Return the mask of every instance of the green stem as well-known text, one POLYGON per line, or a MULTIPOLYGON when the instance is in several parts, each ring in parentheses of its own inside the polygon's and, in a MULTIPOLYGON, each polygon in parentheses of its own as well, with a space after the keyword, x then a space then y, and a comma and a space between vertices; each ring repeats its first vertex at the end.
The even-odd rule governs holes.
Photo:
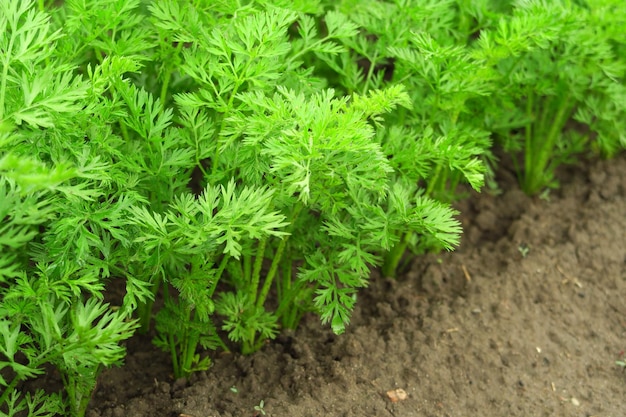
MULTIPOLYGON (((183 360, 182 367, 181 365, 182 376, 188 376, 191 372, 196 350, 199 342, 199 334, 195 331, 191 331, 185 339, 184 349, 181 353, 183 360)), ((188 323, 192 324, 195 319, 193 312, 190 312, 188 323)))
MULTIPOLYGON (((91 397, 94 391, 95 387, 95 379, 93 382, 93 387, 92 389, 85 393, 81 392, 80 397, 80 398, 77 405, 76 416, 79 417, 84 417, 86 413, 86 411, 91 400, 91 397)), ((97 372, 96 375, 98 374, 97 372)))
MULTIPOLYGON (((261 308, 264 304, 279 266, 284 251, 290 235, 287 235, 281 240, 273 259, 268 273, 265 280, 264 284, 258 297, 256 300, 256 304, 257 308, 261 308)), ((292 228, 303 207, 302 204, 298 203, 292 214, 292 217, 290 223, 292 228)))
POLYGON ((278 247, 266 278, 258 298, 257 297, 256 304, 257 308, 261 308, 264 304, 272 284, 273 280, 275 276, 283 253, 289 236, 285 236, 281 241, 278 247))
POLYGON ((101 368, 100 366, 94 366, 92 372, 80 373, 69 371, 61 371, 63 384, 68 398, 70 409, 70 414, 74 417, 84 417, 85 414, 95 388, 97 376, 100 372, 101 368))
POLYGON ((289 253, 283 263, 283 268, 282 275, 283 279, 282 282, 282 286, 279 287, 278 298, 280 300, 282 300, 284 294, 289 291, 292 285, 292 261, 291 256, 289 253))
MULTIPOLYGON (((220 155, 219 136, 225 125, 228 113, 231 111, 235 97, 237 94, 239 89, 244 82, 238 79, 234 86, 228 101, 226 110, 222 116, 219 129, 215 133, 215 144, 216 146, 214 156, 212 162, 212 175, 215 176, 218 168, 220 155)), ((237 75, 233 67, 233 73, 235 76, 237 75)), ((247 71, 249 63, 244 70, 247 71)))
POLYGON ((570 96, 568 92, 562 99, 558 101, 559 105, 558 110, 552 119, 548 117, 551 100, 547 100, 540 124, 535 131, 531 141, 531 149, 525 149, 525 164, 526 170, 523 188, 526 193, 531 194, 538 192, 541 187, 545 186, 546 170, 554 152, 554 148, 558 138, 568 118, 571 111, 571 107, 568 103, 570 96), (549 123, 550 128, 546 129, 549 123))
POLYGON ((7 50, 1 55, 4 55, 5 59, 3 59, 3 69, 2 76, 0 79, 0 122, 2 122, 4 117, 5 103, 5 99, 7 84, 9 65, 11 61, 11 57, 15 36, 12 32, 9 42, 7 50))
POLYGON ((208 292, 208 296, 211 298, 221 277, 226 266, 227 266, 229 259, 230 259, 228 255, 224 254, 219 266, 218 269, 217 273, 215 277, 215 281, 213 282, 209 288, 208 292))
POLYGON ((251 329, 252 337, 251 335, 251 340, 245 339, 242 343, 242 349, 241 351, 242 355, 248 355, 254 353, 257 349, 255 347, 256 344, 255 341, 254 329, 251 329))
POLYGON ((300 320, 301 316, 301 315, 297 308, 293 307, 292 307, 284 317, 283 315, 282 323, 284 328, 293 329, 295 329, 300 320))
POLYGON ((281 318, 283 327, 293 329, 295 328, 301 314, 300 307, 293 302, 300 293, 301 293, 302 287, 299 283, 293 283, 292 278, 292 258, 289 253, 283 257, 282 285, 278 286, 278 296, 279 304, 275 312, 276 317, 281 318))
MULTIPOLYGON (((177 377, 181 377, 180 371, 180 367, 178 361, 178 354, 176 346, 177 346, 176 339, 176 335, 168 334, 168 341, 171 358, 173 370, 174 375, 177 377)), ((183 334, 180 336, 185 340, 186 336, 183 329, 183 334)))
POLYGON ((120 121, 119 124, 122 135, 126 144, 130 142, 130 137, 128 133, 128 130, 123 122, 120 121))
MULTIPOLYGON (((503 79, 507 81, 510 81, 510 77, 513 72, 518 66, 522 61, 525 56, 522 54, 517 57, 507 72, 502 78, 503 79)), ((491 59, 490 59, 488 63, 488 66, 495 67, 497 63, 497 62, 491 59)), ((496 61, 501 61, 505 59, 507 59, 507 57, 503 58, 496 59, 498 60, 496 61)), ((517 85, 517 82, 513 84, 517 85)))
POLYGON ((531 89, 528 94, 526 105, 526 114, 529 120, 526 126, 525 133, 525 144, 527 150, 531 147, 533 134, 533 127, 536 120, 536 112, 534 108, 535 105, 534 94, 531 89))
POLYGON ((252 279, 252 256, 249 254, 245 254, 243 258, 243 281, 247 283, 249 283, 252 279))
POLYGON ((242 354, 247 355, 253 353, 258 350, 261 346, 257 346, 256 335, 256 330, 252 326, 248 328, 248 337, 243 340, 242 347, 242 354))
POLYGON ((164 79, 161 89, 160 98, 161 108, 161 112, 162 114, 165 109, 165 102, 167 95, 171 76, 171 72, 169 71, 168 71, 164 79))
POLYGON ((446 190, 446 186, 449 178, 450 173, 450 169, 441 169, 438 173, 435 183, 436 184, 434 188, 429 196, 440 200, 444 199, 446 190))
POLYGON ((378 52, 375 52, 373 57, 372 58, 366 57, 370 62, 370 66, 366 78, 361 94, 365 95, 369 89, 370 82, 374 72, 376 64, 377 64, 376 60, 377 58, 378 52))
POLYGON ((153 294, 152 298, 148 300, 144 303, 139 303, 137 308, 138 312, 140 326, 139 331, 142 335, 149 331, 152 315, 152 311, 155 299, 158 292, 161 286, 161 279, 155 275, 156 277, 151 289, 152 294, 153 294))
POLYGON ((275 313, 276 316, 282 319, 283 327, 294 329, 301 315, 298 307, 292 303, 302 290, 301 285, 296 284, 287 291, 284 291, 280 299, 279 305, 275 313))
MULTIPOLYGON (((172 71, 172 65, 167 65, 167 70, 163 80, 163 83, 161 88, 160 99, 162 106, 162 112, 165 108, 165 103, 167 96, 169 85, 171 79, 172 71)), ((183 46, 183 42, 179 42, 175 48, 177 57, 179 53, 183 46)), ((179 60, 171 59, 170 64, 175 63, 179 60)))
MULTIPOLYGON (((525 138, 524 149, 529 150, 532 146, 532 140, 537 111, 534 107, 536 106, 534 94, 531 89, 528 93, 526 104, 526 114, 528 121, 524 128, 525 138)), ((521 170, 516 156, 513 154, 512 161, 520 185, 523 182, 524 172, 528 172, 528 165, 530 162, 529 153, 526 152, 524 163, 524 171, 521 170)))
POLYGON ((413 235, 413 232, 406 232, 402 238, 388 253, 386 257, 382 268, 383 276, 386 277, 393 277, 396 275, 396 271, 401 260, 413 235))
POLYGON ((104 56, 102 51, 98 48, 94 48, 94 53, 100 64, 103 62, 105 57, 104 56))
POLYGON ((256 297, 258 290, 260 279, 260 274, 265 252, 267 238, 263 238, 258 244, 257 251, 252 274, 252 279, 250 283, 249 291, 250 301, 253 305, 256 301, 256 297))
POLYGON ((427 187, 426 194, 428 196, 432 196, 434 190, 437 186, 440 174, 441 174, 442 168, 441 164, 437 164, 435 170, 435 171, 429 182, 427 187))
POLYGON ((310 52, 312 50, 316 47, 332 39, 332 37, 328 36, 327 36, 322 39, 320 39, 313 43, 309 45, 305 45, 302 50, 296 53, 290 57, 287 61, 288 65, 291 66, 298 58, 306 53, 310 52))

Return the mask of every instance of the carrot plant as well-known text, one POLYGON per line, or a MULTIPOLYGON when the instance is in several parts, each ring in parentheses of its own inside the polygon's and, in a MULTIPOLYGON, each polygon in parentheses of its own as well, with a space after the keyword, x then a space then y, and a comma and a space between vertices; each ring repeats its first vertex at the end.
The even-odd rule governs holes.
POLYGON ((114 306, 104 300, 105 283, 121 270, 129 254, 126 250, 130 244, 123 220, 123 207, 142 201, 140 196, 124 190, 133 174, 115 164, 114 139, 108 136, 107 108, 101 101, 100 76, 88 81, 75 73, 76 66, 55 48, 63 35, 46 14, 37 10, 32 2, 1 1, 0 7, 0 241, 0 414, 5 415, 84 415, 98 376, 104 367, 121 363, 126 352, 120 343, 131 336, 137 325, 131 318, 133 304, 150 296, 139 283, 128 280, 126 297, 114 306), (23 383, 46 372, 53 365, 60 373, 64 388, 63 392, 22 392, 23 383))
MULTIPOLYGON (((185 259, 180 265, 207 265, 208 270, 187 289, 178 279, 167 281, 178 289, 177 305, 185 304, 190 319, 206 320, 215 311, 230 339, 240 344, 244 353, 254 352, 267 339, 275 336, 280 326, 295 327, 304 311, 315 311, 339 333, 343 332, 356 299, 356 290, 366 285, 370 266, 380 263, 379 253, 390 248, 401 229, 426 231, 425 213, 434 217, 432 234, 454 223, 451 210, 423 197, 420 207, 410 203, 411 191, 390 181, 393 169, 376 138, 373 121, 401 106, 412 107, 403 85, 364 94, 341 95, 323 86, 328 82, 303 65, 315 55, 338 55, 344 48, 339 41, 355 35, 357 27, 342 14, 332 11, 322 15, 326 30, 323 36, 318 29, 320 17, 282 9, 220 9, 205 15, 182 3, 162 2, 149 8, 162 35, 184 45, 178 76, 191 82, 192 87, 173 96, 181 128, 188 130, 190 147, 205 140, 197 167, 202 173, 202 190, 197 203, 190 193, 163 218, 156 212, 133 213, 141 234, 159 235, 160 243, 144 245, 144 257, 154 259, 155 247, 160 252, 156 262, 185 259), (177 242, 188 251, 210 237, 200 254, 170 254, 182 250, 164 243, 172 240, 169 233, 182 237, 177 242), (194 306, 211 306, 199 317, 194 306), (183 232, 189 226, 200 230, 183 232), (153 231, 158 223, 163 231, 153 231)), ((181 275, 166 264, 163 276, 181 275)), ((194 273, 187 266, 184 275, 194 273)), ((449 235, 459 232, 453 227, 449 235)))
POLYGON ((393 168, 392 182, 409 188, 410 204, 424 210, 423 225, 428 229, 435 225, 445 225, 434 240, 433 233, 417 233, 409 229, 400 230, 391 248, 384 253, 382 271, 385 276, 395 276, 406 251, 420 252, 453 248, 458 242, 458 225, 445 210, 448 203, 459 198, 458 185, 469 184, 477 191, 481 188, 488 170, 491 143, 488 131, 484 130, 480 109, 475 103, 491 93, 493 74, 481 59, 474 59, 468 42, 471 36, 488 22, 479 20, 481 9, 471 2, 443 1, 398 1, 394 2, 345 0, 337 3, 337 8, 359 26, 359 35, 341 40, 345 49, 339 54, 318 56, 326 73, 330 72, 329 81, 349 95, 402 85, 406 88, 411 105, 377 120, 384 127, 377 132, 377 140, 393 168), (440 208, 429 213, 429 208, 436 206, 440 208))
POLYGON ((626 72, 625 38, 623 28, 626 23, 626 7, 624 2, 611 0, 591 0, 582 2, 566 1, 532 1, 516 2, 511 14, 500 16, 493 26, 481 32, 475 54, 497 72, 496 91, 486 103, 486 126, 496 134, 504 149, 512 154, 523 190, 531 195, 545 188, 558 186, 554 177, 555 169, 562 164, 575 161, 578 154, 591 150, 604 156, 612 156, 626 145, 626 90, 624 83, 626 72))

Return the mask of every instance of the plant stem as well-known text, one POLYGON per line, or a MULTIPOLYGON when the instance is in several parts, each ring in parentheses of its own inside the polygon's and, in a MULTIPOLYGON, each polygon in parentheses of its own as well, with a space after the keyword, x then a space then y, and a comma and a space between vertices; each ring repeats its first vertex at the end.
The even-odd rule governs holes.
POLYGON ((441 174, 442 168, 441 164, 437 164, 435 170, 434 174, 432 175, 431 179, 428 184, 426 192, 426 195, 431 196, 433 195, 433 192, 437 185, 440 174, 441 174))
POLYGON ((405 252, 409 242, 412 238, 413 232, 406 232, 402 238, 387 254, 382 268, 382 272, 384 277, 394 277, 396 274, 396 270, 405 252))
POLYGON ((260 279, 260 274, 265 252, 267 238, 263 238, 263 239, 259 241, 257 249, 256 256, 252 273, 252 279, 250 283, 249 290, 250 301, 253 305, 256 301, 256 296, 257 296, 260 279))
POLYGON ((15 37, 13 32, 11 37, 9 41, 8 48, 2 55, 4 55, 2 76, 0 78, 0 122, 2 122, 4 118, 5 103, 5 99, 7 84, 8 75, 10 59, 13 47, 15 37))
MULTIPOLYGON (((219 136, 222 130, 224 129, 228 113, 232 110, 234 100, 237 94, 239 89, 244 82, 238 79, 234 86, 230 96, 227 104, 227 108, 222 115, 219 129, 215 133, 215 150, 212 162, 212 169, 211 173, 214 177, 217 173, 219 162, 220 155, 219 136)), ((234 76, 237 73, 233 70, 234 76)), ((247 71, 247 65, 246 68, 247 71)))
MULTIPOLYGON (((169 334, 168 337, 169 349, 171 357, 172 367, 173 365, 173 372, 176 377, 180 377, 180 367, 178 361, 178 356, 176 346, 176 336, 169 334)), ((187 338, 183 327, 181 336, 183 340, 187 338)))
POLYGON ((292 279, 291 281, 292 273, 292 261, 291 256, 289 253, 283 263, 283 267, 282 276, 283 277, 281 286, 279 286, 278 299, 282 300, 283 295, 288 291, 289 291, 292 285, 292 279))
POLYGON ((537 110, 533 107, 537 106, 534 99, 534 94, 531 89, 528 93, 526 104, 526 114, 528 121, 524 129, 525 139, 524 149, 527 150, 524 161, 524 171, 522 171, 517 160, 514 156, 512 160, 517 177, 519 182, 522 183, 524 176, 524 172, 528 172, 528 166, 530 162, 530 157, 528 151, 532 146, 532 140, 536 118, 537 110))
MULTIPOLYGON (((92 389, 85 393, 81 392, 80 394, 80 398, 77 405, 76 416, 79 417, 84 417, 90 401, 91 400, 91 396, 94 391, 95 387, 95 381, 94 379, 92 389)), ((96 372, 96 376, 97 374, 100 372, 96 372)))
POLYGON ((369 85, 371 81, 371 79, 374 73, 375 67, 377 63, 378 52, 376 51, 371 59, 368 58, 370 57, 365 57, 370 61, 370 65, 366 79, 361 92, 362 95, 366 95, 369 89, 369 85))
POLYGON ((119 124, 122 135, 122 136, 124 139, 125 143, 130 143, 130 138, 128 132, 128 130, 123 122, 120 121, 119 124))
POLYGON ((242 344, 242 353, 243 355, 247 355, 255 352, 257 350, 255 339, 256 341, 256 331, 253 327, 249 327, 248 330, 248 337, 243 339, 242 344))
POLYGON ((301 292, 302 286, 297 283, 295 285, 292 281, 292 259, 291 254, 287 254, 283 262, 282 281, 282 285, 278 286, 278 296, 279 304, 275 312, 276 317, 281 318, 283 327, 293 329, 295 328, 299 320, 300 314, 300 307, 292 303, 301 292))
POLYGON ((256 301, 256 306, 259 308, 263 306, 268 294, 277 271, 283 253, 289 236, 285 236, 280 242, 271 265, 260 293, 256 301))
POLYGON ((252 256, 249 254, 245 254, 243 258, 243 275, 242 277, 244 282, 248 282, 249 283, 252 279, 252 256))
POLYGON ((212 297, 213 294, 225 268, 227 266, 229 259, 230 259, 228 255, 224 254, 219 266, 215 277, 215 281, 211 284, 211 287, 209 287, 208 296, 212 297))
MULTIPOLYGON (((165 103, 167 96, 169 85, 171 79, 172 71, 172 66, 178 63, 178 59, 173 59, 167 63, 167 71, 164 77, 160 95, 160 99, 162 107, 162 113, 165 109, 165 103)), ((183 42, 179 42, 175 48, 177 57, 180 52, 183 46, 183 42)))
POLYGON ((84 417, 93 392, 95 388, 96 378, 99 373, 99 368, 97 365, 92 371, 92 373, 77 373, 72 376, 72 371, 61 371, 63 384, 66 390, 70 406, 70 414, 74 417, 84 417))
POLYGON ((534 194, 546 185, 546 176, 552 173, 547 173, 546 170, 550 161, 553 157, 555 145, 560 134, 564 127, 572 108, 568 103, 571 94, 567 93, 558 102, 558 109, 553 118, 549 117, 550 104, 551 100, 548 99, 543 107, 544 111, 542 115, 542 119, 531 137, 531 141, 527 141, 525 152, 525 165, 526 171, 523 186, 524 191, 528 194, 534 194), (546 133, 546 129, 548 122, 551 126, 546 133))
MULTIPOLYGON (((193 362, 197 346, 198 346, 199 338, 198 332, 192 330, 186 336, 181 353, 182 357, 182 364, 180 371, 182 371, 181 376, 188 376, 191 372, 193 362)), ((189 311, 189 316, 188 323, 192 323, 195 319, 193 311, 189 311)))
POLYGON ((171 76, 171 72, 169 71, 168 70, 167 74, 164 79, 161 90, 160 97, 161 108, 161 112, 162 114, 165 109, 165 102, 167 95, 171 76))
POLYGON ((152 285, 152 291, 153 297, 145 302, 143 303, 139 303, 137 308, 139 317, 139 321, 140 325, 139 332, 143 334, 147 333, 149 331, 152 314, 152 310, 154 303, 155 298, 156 300, 156 295, 160 288, 161 284, 161 280, 157 277, 152 285))
POLYGON ((293 301, 300 293, 302 289, 301 285, 296 284, 287 291, 285 291, 281 294, 279 306, 276 310, 275 315, 282 318, 283 327, 294 329, 296 326, 300 316, 298 306, 293 305, 293 301))
MULTIPOLYGON (((257 308, 261 308, 264 304, 279 266, 281 259, 290 235, 287 235, 281 240, 276 252, 263 286, 259 295, 256 301, 257 308)), ((303 207, 302 204, 298 203, 293 211, 290 223, 292 227, 303 207)))

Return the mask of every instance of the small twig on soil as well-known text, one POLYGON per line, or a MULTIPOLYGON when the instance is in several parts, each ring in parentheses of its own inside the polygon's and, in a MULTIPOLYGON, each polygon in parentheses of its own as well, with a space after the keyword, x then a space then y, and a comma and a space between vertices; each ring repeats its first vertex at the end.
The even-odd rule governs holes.
POLYGON ((471 276, 468 271, 465 265, 463 264, 462 263, 461 267, 463 271, 465 277, 467 281, 467 282, 471 282, 472 280, 471 276))
POLYGON ((570 282, 573 282, 578 288, 582 288, 583 287, 579 280, 575 278, 573 278, 567 274, 561 269, 559 265, 557 265, 556 268, 565 278, 561 283, 564 285, 570 282))

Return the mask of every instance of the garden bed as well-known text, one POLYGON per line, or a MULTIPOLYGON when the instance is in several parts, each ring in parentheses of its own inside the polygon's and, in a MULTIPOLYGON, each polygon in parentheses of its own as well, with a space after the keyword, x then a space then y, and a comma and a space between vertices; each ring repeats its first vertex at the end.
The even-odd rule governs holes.
POLYGON ((0 0, 0 299, 0 416, 188 416, 537 415, 617 415, 624 397, 626 358, 624 158, 626 115, 626 3, 613 1, 382 1, 242 2, 0 0))
POLYGON ((211 369, 193 375, 189 381, 172 379, 169 357, 152 346, 148 337, 136 336, 129 341, 125 367, 106 370, 101 376, 87 415, 91 417, 144 416, 256 416, 264 412, 270 416, 463 416, 492 415, 523 416, 617 416, 623 413, 626 390, 626 375, 615 363, 626 346, 626 197, 626 160, 623 156, 611 161, 596 161, 561 172, 562 188, 542 198, 525 197, 507 172, 501 174, 502 195, 474 194, 460 206, 465 233, 461 246, 456 252, 415 258, 409 271, 396 280, 382 279, 374 270, 370 288, 362 292, 351 324, 344 335, 336 336, 313 315, 306 317, 296 333, 285 332, 251 357, 232 353, 216 355, 211 369), (392 403, 386 391, 404 389, 408 399, 392 403))

